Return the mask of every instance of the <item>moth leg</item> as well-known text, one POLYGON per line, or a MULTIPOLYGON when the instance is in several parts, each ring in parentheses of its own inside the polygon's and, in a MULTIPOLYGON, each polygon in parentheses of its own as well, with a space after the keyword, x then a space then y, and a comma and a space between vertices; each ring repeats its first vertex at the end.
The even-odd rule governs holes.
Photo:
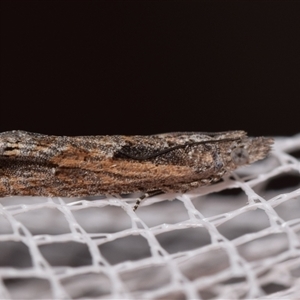
POLYGON ((158 195, 165 193, 164 192, 160 190, 156 190, 154 191, 146 192, 146 193, 141 196, 141 197, 137 199, 135 206, 133 207, 133 211, 136 211, 140 204, 143 199, 151 197, 158 195))

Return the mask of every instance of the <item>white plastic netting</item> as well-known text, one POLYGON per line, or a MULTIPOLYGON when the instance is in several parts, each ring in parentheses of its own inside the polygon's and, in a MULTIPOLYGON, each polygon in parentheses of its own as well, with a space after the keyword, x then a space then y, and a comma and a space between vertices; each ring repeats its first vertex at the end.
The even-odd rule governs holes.
POLYGON ((0 299, 78 299, 82 298, 113 299, 300 299, 300 134, 291 138, 277 138, 272 154, 266 159, 253 165, 240 169, 217 184, 182 195, 168 194, 145 200, 135 214, 132 208, 137 195, 125 199, 107 198, 88 200, 29 197, 9 197, 0 199, 0 299))

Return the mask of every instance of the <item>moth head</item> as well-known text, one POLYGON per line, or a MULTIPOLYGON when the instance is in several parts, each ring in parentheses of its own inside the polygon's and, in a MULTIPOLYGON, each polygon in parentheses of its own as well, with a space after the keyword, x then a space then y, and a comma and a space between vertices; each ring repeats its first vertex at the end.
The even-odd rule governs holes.
POLYGON ((249 163, 249 155, 248 151, 245 148, 239 147, 235 148, 231 151, 231 158, 233 163, 238 166, 240 165, 244 165, 249 163))
POLYGON ((232 163, 236 166, 246 165, 265 158, 268 153, 271 149, 271 145, 273 144, 273 139, 264 137, 250 138, 247 137, 240 140, 238 140, 232 143, 230 153, 232 163))

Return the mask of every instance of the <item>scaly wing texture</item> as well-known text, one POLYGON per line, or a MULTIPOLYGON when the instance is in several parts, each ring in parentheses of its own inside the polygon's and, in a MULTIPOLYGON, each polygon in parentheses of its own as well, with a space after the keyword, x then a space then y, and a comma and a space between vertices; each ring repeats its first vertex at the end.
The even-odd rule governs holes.
POLYGON ((239 131, 212 133, 174 133, 145 136, 81 136, 77 137, 51 136, 20 131, 13 131, 0 134, 0 196, 15 195, 54 196, 75 197, 88 195, 107 194, 121 194, 139 191, 145 192, 155 190, 181 192, 218 180, 227 172, 233 170, 238 166, 236 158, 231 154, 238 149, 244 149, 235 156, 243 154, 242 165, 264 158, 269 151, 272 140, 265 138, 247 138, 245 132, 239 131))

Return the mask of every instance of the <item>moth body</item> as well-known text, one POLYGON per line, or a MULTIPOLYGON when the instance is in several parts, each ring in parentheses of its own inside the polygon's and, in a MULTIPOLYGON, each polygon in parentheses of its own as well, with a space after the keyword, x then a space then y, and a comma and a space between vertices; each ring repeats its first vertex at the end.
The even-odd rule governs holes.
POLYGON ((248 164, 264 158, 270 150, 273 140, 269 138, 261 137, 254 138, 248 137, 244 131, 233 131, 214 133, 191 132, 162 134, 145 136, 79 136, 75 137, 57 136, 51 136, 21 131, 0 132, 0 197, 18 195, 25 196, 76 197, 106 194, 125 194, 139 191, 145 193, 158 192, 182 192, 217 181, 225 174, 234 170, 240 166, 248 164))

